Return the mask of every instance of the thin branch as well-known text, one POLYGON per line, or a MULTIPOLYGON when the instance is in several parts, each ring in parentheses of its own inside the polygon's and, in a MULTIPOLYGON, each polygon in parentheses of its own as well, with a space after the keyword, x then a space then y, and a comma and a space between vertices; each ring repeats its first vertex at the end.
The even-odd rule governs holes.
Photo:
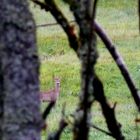
MULTIPOLYGON (((49 23, 36 25, 36 28, 45 27, 55 26, 60 25, 60 23, 59 25, 56 21, 55 23, 49 23)), ((68 22, 70 23, 68 24, 75 23, 75 20, 72 20, 68 22)))
POLYGON ((90 128, 91 127, 103 133, 104 133, 109 136, 113 137, 113 135, 111 133, 104 130, 98 127, 93 124, 90 124, 90 128))
POLYGON ((135 85, 133 80, 132 79, 131 75, 130 75, 126 66, 121 56, 111 41, 104 31, 99 25, 98 23, 97 25, 97 21, 96 23, 95 21, 93 26, 96 32, 102 40, 104 43, 106 47, 112 56, 120 70, 127 84, 129 89, 130 89, 132 96, 133 97, 139 111, 140 111, 140 99, 139 92, 135 85))
POLYGON ((62 133, 68 124, 66 123, 64 119, 63 118, 60 122, 58 130, 56 132, 49 134, 48 139, 49 140, 60 140, 60 137, 62 133))
POLYGON ((31 0, 32 2, 40 6, 41 9, 45 9, 45 11, 48 11, 52 8, 48 6, 50 5, 47 5, 44 3, 38 0, 31 0))
POLYGON ((31 0, 38 5, 43 9, 47 10, 47 11, 49 10, 50 12, 59 24, 60 26, 61 24, 61 26, 67 35, 70 45, 74 50, 75 51, 77 51, 79 44, 78 37, 76 35, 75 31, 74 26, 70 25, 70 24, 66 18, 62 13, 60 9, 57 6, 53 0, 50 1, 50 0, 47 1, 47 0, 46 1, 46 3, 45 4, 40 2, 37 0, 31 0))
POLYGON ((48 140, 60 140, 60 137, 65 128, 69 125, 68 124, 66 120, 65 111, 65 103, 62 110, 62 117, 59 123, 59 127, 58 130, 50 134, 49 133, 48 140))
POLYGON ((96 14, 96 11, 98 0, 94 0, 93 11, 92 16, 93 22, 94 22, 96 14))
POLYGON ((54 107, 55 103, 56 102, 50 102, 48 106, 46 108, 42 115, 43 120, 45 120, 49 114, 52 108, 54 107))
POLYGON ((117 121, 116 117, 115 116, 115 107, 111 108, 107 101, 107 100, 105 96, 102 82, 100 81, 98 77, 95 77, 95 78, 93 82, 93 86, 95 91, 94 96, 95 94, 95 99, 100 103, 102 110, 102 112, 106 120, 106 125, 107 123, 108 128, 112 135, 116 140, 123 140, 125 139, 121 132, 121 126, 117 121))

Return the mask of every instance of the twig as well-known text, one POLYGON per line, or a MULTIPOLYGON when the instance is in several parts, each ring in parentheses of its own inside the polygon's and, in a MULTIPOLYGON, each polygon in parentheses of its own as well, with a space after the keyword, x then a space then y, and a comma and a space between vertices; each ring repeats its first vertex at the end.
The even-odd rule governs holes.
POLYGON ((96 11, 98 0, 94 0, 93 11, 92 15, 93 23, 95 21, 96 11))
POLYGON ((38 0, 31 0, 32 2, 40 6, 41 9, 46 9, 44 10, 48 11, 52 8, 48 5, 47 5, 44 3, 38 0))
POLYGON ((48 140, 59 140, 61 135, 64 130, 68 125, 67 120, 66 122, 65 109, 65 103, 62 110, 62 117, 60 121, 58 130, 50 134, 49 133, 48 140))
POLYGON ((42 115, 43 120, 45 120, 49 114, 51 110, 54 106, 55 104, 55 102, 50 102, 46 109, 45 110, 42 115))
POLYGON ((99 25, 98 23, 97 25, 97 21, 96 23, 95 21, 93 26, 96 32, 102 40, 104 43, 106 47, 112 56, 120 70, 127 84, 129 89, 130 89, 132 96, 133 97, 139 111, 140 111, 140 98, 138 90, 135 85, 133 80, 132 79, 131 75, 130 75, 126 66, 121 56, 111 41, 104 31, 99 25))
MULTIPOLYGON (((44 27, 53 26, 61 25, 56 22, 54 23, 49 23, 37 25, 36 24, 36 28, 44 27)), ((76 20, 73 20, 69 21, 69 24, 76 22, 74 21, 76 20)))
POLYGON ((90 124, 90 128, 91 127, 103 133, 104 133, 109 136, 113 137, 113 135, 111 133, 104 130, 98 127, 93 124, 90 124))
POLYGON ((70 45, 74 50, 74 51, 78 51, 77 50, 79 43, 78 39, 76 35, 75 30, 73 26, 69 24, 68 20, 65 18, 61 11, 57 6, 53 0, 50 1, 50 0, 47 1, 47 0, 46 1, 46 3, 45 4, 37 1, 38 0, 31 0, 35 3, 38 4, 41 8, 46 10, 50 12, 56 20, 61 26, 67 35, 70 45))
POLYGON ((95 99, 100 103, 102 110, 102 112, 106 120, 107 125, 109 130, 114 138, 117 140, 124 140, 124 137, 121 132, 121 126, 117 121, 116 117, 115 116, 115 109, 114 111, 116 104, 115 104, 113 108, 111 108, 107 101, 106 97, 105 96, 102 82, 100 81, 98 77, 95 77, 94 81, 93 82, 93 86, 95 91, 94 95, 95 93, 95 99))
POLYGON ((64 119, 63 118, 60 122, 59 127, 57 131, 50 134, 49 133, 48 140, 59 140, 62 133, 68 124, 66 123, 64 119))

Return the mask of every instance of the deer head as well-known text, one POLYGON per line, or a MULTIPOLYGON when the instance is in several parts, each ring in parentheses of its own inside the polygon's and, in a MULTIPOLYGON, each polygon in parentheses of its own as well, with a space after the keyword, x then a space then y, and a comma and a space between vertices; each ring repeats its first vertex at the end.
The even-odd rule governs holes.
POLYGON ((55 84, 55 90, 59 92, 60 90, 60 79, 58 78, 54 78, 55 84))

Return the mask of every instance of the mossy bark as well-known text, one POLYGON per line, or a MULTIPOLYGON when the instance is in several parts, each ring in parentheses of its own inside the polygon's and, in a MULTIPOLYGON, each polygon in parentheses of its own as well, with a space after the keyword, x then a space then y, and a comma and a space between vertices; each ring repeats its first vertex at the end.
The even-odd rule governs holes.
POLYGON ((1 0, 0 9, 0 53, 1 57, 0 62, 1 62, 0 69, 0 110, 1 112, 0 121, 2 121, 0 132, 0 139, 5 140, 40 140, 40 130, 41 118, 39 106, 40 106, 39 95, 39 61, 37 53, 35 31, 35 24, 33 20, 32 16, 28 9, 28 5, 27 0, 1 0))

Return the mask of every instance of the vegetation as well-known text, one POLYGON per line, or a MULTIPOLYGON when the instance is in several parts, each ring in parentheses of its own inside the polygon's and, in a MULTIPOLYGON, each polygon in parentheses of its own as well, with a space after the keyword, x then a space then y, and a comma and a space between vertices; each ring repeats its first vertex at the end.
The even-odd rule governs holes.
MULTIPOLYGON (((75 107, 80 87, 79 86, 80 81, 79 74, 80 68, 79 66, 80 64, 78 60, 73 51, 69 48, 66 36, 62 30, 59 26, 47 26, 49 27, 37 28, 37 32, 38 46, 40 56, 41 64, 41 73, 40 77, 41 85, 41 90, 45 90, 50 89, 53 85, 53 75, 61 78, 61 92, 60 97, 58 101, 49 118, 48 123, 47 133, 57 128, 58 122, 61 116, 61 111, 65 102, 66 104, 66 113, 70 114, 71 112, 75 110, 75 107)), ((120 0, 114 1, 110 0, 106 1, 104 0, 100 0, 98 5, 97 14, 97 19, 107 32, 117 46, 127 65, 131 74, 136 82, 136 86, 140 88, 140 74, 139 76, 140 66, 138 61, 140 61, 139 40, 140 39, 138 30, 137 9, 136 10, 137 1, 127 0, 120 0)), ((109 99, 109 101, 112 105, 117 102, 116 110, 118 119, 121 123, 123 127, 122 129, 125 135, 129 139, 134 139, 134 136, 136 136, 136 129, 135 120, 137 112, 129 91, 118 69, 113 60, 107 51, 104 47, 100 40, 98 40, 98 46, 99 56, 98 62, 96 66, 96 70, 104 84, 105 88, 105 92, 109 99)), ((55 21, 48 12, 47 14, 38 8, 33 8, 33 5, 31 5, 31 10, 33 11, 37 25, 44 23, 51 23, 55 22, 55 21)), ((107 130, 101 113, 101 109, 97 103, 93 108, 93 123, 106 130, 107 130)), ((99 140, 110 140, 113 139, 109 137, 96 130, 92 130, 90 137, 99 140)), ((74 19, 68 10, 67 6, 60 3, 61 8, 69 19, 69 20, 74 19)), ((63 139, 70 139, 70 129, 72 128, 67 128, 63 134, 63 139)), ((47 103, 42 103, 41 109, 43 110, 46 107, 47 103)), ((46 132, 43 131, 42 134, 43 140, 45 139, 46 132)))

